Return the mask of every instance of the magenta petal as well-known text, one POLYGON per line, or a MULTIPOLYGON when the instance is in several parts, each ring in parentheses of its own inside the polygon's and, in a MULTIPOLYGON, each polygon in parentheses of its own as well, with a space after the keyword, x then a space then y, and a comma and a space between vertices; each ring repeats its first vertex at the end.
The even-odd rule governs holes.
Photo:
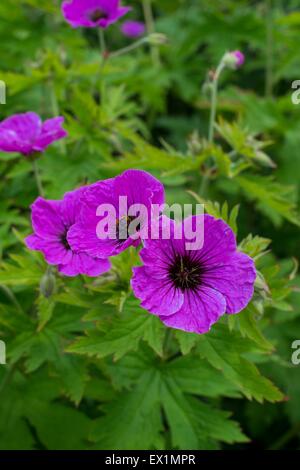
POLYGON ((116 11, 120 3, 120 0, 97 0, 97 3, 99 7, 100 7, 104 10, 109 13, 116 11))
POLYGON ((32 112, 26 112, 28 113, 18 114, 10 117, 1 122, 0 129, 4 129, 13 131, 22 139, 28 141, 33 141, 39 134, 41 130, 42 123, 40 117, 36 113, 32 112))
POLYGON ((150 173, 140 170, 131 169, 133 170, 128 170, 115 178, 115 197, 126 195, 128 198, 128 205, 139 203, 145 204, 150 209, 151 204, 156 204, 160 205, 164 203, 165 199, 164 187, 160 181, 153 177, 150 173))
POLYGON ((220 264, 207 270, 204 276, 203 281, 206 285, 219 291, 225 297, 227 306, 226 309, 226 313, 230 314, 237 313, 244 309, 250 301, 254 292, 254 284, 256 277, 255 265, 252 259, 243 253, 236 252, 229 261, 223 264, 220 264))
POLYGON ((141 306, 156 315, 170 315, 179 310, 183 303, 184 298, 181 291, 173 289, 169 283, 167 278, 155 279, 152 272, 144 267, 134 268, 134 274, 131 283, 134 293, 141 301, 141 306))
POLYGON ((93 230, 95 234, 97 225, 100 219, 97 215, 97 210, 100 205, 105 204, 110 204, 113 206, 115 205, 114 188, 114 179, 108 179, 103 181, 98 182, 86 187, 84 194, 82 194, 81 203, 81 209, 78 215, 78 222, 82 224, 84 229, 85 228, 88 230, 93 230))
POLYGON ((160 318, 167 326, 189 332, 192 332, 200 334, 207 333, 213 324, 217 322, 220 317, 225 313, 226 307, 226 302, 222 294, 215 290, 205 287, 201 287, 198 291, 185 293, 183 306, 175 314, 166 316, 161 314, 160 318))
POLYGON ((66 194, 62 201, 48 201, 42 198, 38 198, 32 206, 32 222, 35 233, 26 238, 25 242, 29 249, 41 251, 44 255, 46 260, 49 264, 57 265, 60 272, 68 276, 75 276, 81 274, 92 276, 98 276, 109 270, 111 266, 108 259, 95 259, 84 253, 79 253, 72 250, 67 240, 68 232, 76 221, 78 217, 81 204, 81 196, 87 188, 83 187, 66 194))
POLYGON ((84 253, 73 253, 71 258, 68 263, 63 265, 61 264, 58 269, 64 275, 72 277, 80 274, 85 275, 92 277, 97 277, 110 270, 112 264, 106 259, 98 259, 92 258, 84 253))
POLYGON ((66 20, 71 26, 75 28, 80 27, 95 27, 95 23, 90 19, 89 14, 91 12, 98 6, 99 2, 98 0, 74 0, 70 1, 64 1, 62 4, 62 12, 66 20))
POLYGON ((173 224, 170 239, 162 239, 162 229, 166 226, 166 218, 161 216, 159 236, 158 240, 151 239, 144 241, 144 247, 140 253, 144 266, 135 268, 132 286, 136 297, 142 301, 141 305, 151 313, 158 314, 161 320, 168 326, 199 334, 206 333, 217 320, 225 313, 236 313, 244 308, 252 298, 256 273, 253 261, 246 255, 236 251, 236 239, 230 227, 222 221, 207 215, 203 216, 199 215, 185 219, 183 224, 173 224), (204 245, 199 244, 199 248, 192 243, 192 248, 185 243, 193 241, 195 227, 197 235, 201 241, 204 222, 204 245), (184 297, 183 306, 177 306, 184 297), (175 239, 178 235, 183 235, 182 239, 175 239))
POLYGON ((40 118, 36 113, 28 112, 29 113, 20 114, 9 117, 0 123, 0 150, 7 152, 19 152, 26 155, 31 153, 33 145, 40 133, 42 124, 40 118))
POLYGON ((55 117, 57 118, 50 119, 45 121, 42 126, 40 135, 37 139, 34 144, 34 150, 42 152, 52 143, 63 138, 69 134, 61 127, 64 121, 64 117, 55 117))
POLYGON ((235 51, 232 52, 232 53, 236 60, 236 67, 238 68, 242 66, 244 64, 245 60, 245 56, 241 51, 237 50, 235 51))
POLYGON ((103 240, 98 239, 96 233, 96 227, 91 229, 87 228, 82 224, 75 224, 69 229, 67 238, 70 245, 73 250, 79 252, 84 252, 93 257, 100 258, 106 258, 115 254, 116 250, 116 241, 107 239, 103 240))
POLYGON ((121 29, 122 33, 126 36, 132 38, 136 38, 142 36, 145 32, 145 24, 141 22, 137 21, 125 21, 122 26, 121 29))
POLYGON ((58 240, 53 240, 45 239, 41 238, 34 234, 32 234, 25 239, 25 242, 28 248, 32 250, 41 251, 44 255, 45 259, 49 264, 56 265, 60 263, 68 263, 71 258, 71 252, 64 247, 58 240))
POLYGON ((62 12, 67 22, 73 27, 84 27, 91 28, 98 27, 105 28, 117 21, 122 16, 126 14, 130 9, 129 7, 120 7, 119 4, 120 4, 119 0, 72 0, 63 2, 62 7, 62 12))
POLYGON ((65 227, 59 213, 60 209, 61 202, 52 200, 46 200, 40 197, 31 205, 32 213, 32 223, 35 233, 39 236, 43 238, 56 240, 60 236, 65 232, 65 227))
POLYGON ((17 134, 13 131, 7 130, 5 129, 1 130, 0 128, 0 151, 11 153, 10 152, 22 153, 20 154, 26 155, 30 154, 32 150, 32 146, 31 143, 26 142, 20 139, 17 134))
POLYGON ((215 218, 209 215, 204 215, 204 243, 203 247, 199 252, 199 258, 201 262, 210 265, 219 262, 223 262, 227 259, 229 259, 236 250, 236 241, 235 236, 232 230, 223 220, 215 218))
POLYGON ((79 217, 80 212, 81 208, 81 198, 87 187, 81 187, 65 194, 63 199, 60 203, 60 216, 63 223, 65 227, 71 227, 76 221, 79 217))
POLYGON ((111 17, 109 19, 109 24, 111 24, 115 22, 125 15, 130 11, 131 11, 131 7, 119 7, 116 11, 112 13, 111 17))
POLYGON ((116 255, 128 247, 132 245, 136 246, 139 242, 130 237, 126 240, 117 240, 116 233, 111 232, 119 220, 126 215, 126 206, 124 210, 119 208, 120 197, 127 197, 127 209, 134 204, 140 207, 141 203, 145 206, 149 219, 151 215, 151 204, 156 204, 161 205, 164 201, 164 189, 162 184, 147 172, 136 170, 129 170, 114 178, 96 183, 88 187, 82 196, 79 223, 75 224, 70 230, 68 234, 68 240, 73 250, 79 252, 83 251, 94 257, 101 258, 105 258, 116 255), (112 210, 108 217, 110 225, 110 233, 104 238, 100 239, 97 235, 97 226, 106 215, 97 215, 97 211, 102 204, 110 204, 112 210))
POLYGON ((0 123, 0 150, 8 152, 18 152, 27 155, 36 152, 43 152, 49 144, 64 137, 68 134, 62 127, 63 118, 61 117, 50 119, 43 124, 40 118, 36 113, 29 112, 27 113, 15 115, 0 123))

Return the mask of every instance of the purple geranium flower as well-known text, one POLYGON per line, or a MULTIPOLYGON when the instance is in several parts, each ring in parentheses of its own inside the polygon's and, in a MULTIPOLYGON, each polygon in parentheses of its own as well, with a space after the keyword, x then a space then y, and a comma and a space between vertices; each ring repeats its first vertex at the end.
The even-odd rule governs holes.
POLYGON ((83 195, 81 202, 80 220, 70 230, 68 234, 68 241, 73 249, 83 252, 95 257, 107 257, 115 255, 132 245, 137 246, 144 234, 151 226, 153 204, 160 206, 164 203, 164 187, 160 182, 147 172, 138 170, 128 170, 115 178, 98 182, 90 186, 83 195), (107 230, 99 236, 99 225, 102 221, 107 230), (129 208, 135 206, 136 215, 130 214, 129 208), (130 233, 132 225, 136 222, 136 229, 130 233), (107 211, 101 208, 109 205, 107 211))
POLYGON ((41 119, 35 112, 26 112, 28 113, 14 115, 6 119, 0 123, 0 150, 6 152, 18 152, 27 156, 37 152, 42 152, 52 143, 67 136, 67 132, 61 127, 64 121, 64 117, 58 117, 51 119, 49 119, 42 123, 41 119))
MULTIPOLYGON (((249 302, 253 295, 256 273, 252 259, 237 250, 235 235, 227 224, 208 215, 192 217, 192 225, 196 224, 197 218, 201 217, 204 224, 204 242, 202 248, 198 250, 186 250, 186 236, 178 239, 174 236, 176 224, 163 216, 162 221, 171 223, 171 235, 170 239, 147 240, 140 254, 144 265, 134 268, 134 275, 132 281, 132 287, 135 294, 142 302, 141 306, 159 317, 167 326, 199 334, 208 332, 210 328, 225 312, 231 314, 240 312, 249 302)), ((182 225, 177 225, 181 230, 189 219, 185 219, 182 225)))
POLYGON ((145 25, 143 22, 135 21, 125 21, 121 27, 121 30, 124 35, 129 37, 134 38, 141 36, 145 33, 145 25))
POLYGON ((32 211, 32 222, 34 233, 26 238, 25 242, 29 249, 41 251, 44 255, 47 262, 52 265, 58 265, 58 270, 62 273, 68 276, 75 276, 81 274, 92 276, 97 276, 104 273, 110 269, 110 262, 106 259, 97 259, 92 257, 85 253, 81 253, 76 251, 71 248, 67 240, 68 231, 76 221, 80 205, 80 200, 85 188, 81 188, 72 192, 66 194, 62 200, 46 200, 40 197, 37 199, 31 207, 32 211))
POLYGON ((63 14, 67 22, 74 28, 81 27, 93 28, 95 27, 106 28, 117 21, 121 17, 132 9, 129 7, 124 7, 120 6, 120 0, 72 0, 71 2, 67 1, 63 2, 62 9, 63 14))

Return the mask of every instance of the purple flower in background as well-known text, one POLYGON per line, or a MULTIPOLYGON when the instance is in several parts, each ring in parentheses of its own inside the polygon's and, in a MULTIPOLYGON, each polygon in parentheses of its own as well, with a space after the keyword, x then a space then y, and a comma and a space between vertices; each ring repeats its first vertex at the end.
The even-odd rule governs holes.
POLYGON ((66 194, 62 200, 46 200, 40 197, 37 199, 31 207, 32 211, 32 223, 34 234, 27 237, 25 241, 28 248, 35 250, 41 251, 44 255, 47 262, 52 265, 58 265, 58 271, 68 276, 75 276, 81 274, 91 276, 98 276, 109 270, 111 265, 108 259, 96 259, 85 253, 80 253, 73 250, 70 246, 67 239, 68 231, 76 221, 80 205, 80 200, 85 188, 81 188, 72 192, 66 194))
POLYGON ((98 27, 105 29, 127 13, 132 8, 128 7, 124 7, 120 6, 120 0, 73 0, 69 1, 64 1, 62 5, 62 12, 67 22, 74 28, 81 27, 93 28, 98 27))
POLYGON ((64 121, 64 117, 58 117, 51 119, 49 119, 42 123, 41 119, 35 112, 29 112, 22 114, 17 114, 6 119, 0 123, 0 150, 6 152, 17 152, 27 156, 37 152, 42 152, 52 143, 67 136, 67 132, 61 127, 64 121))
POLYGON ((148 230, 151 226, 153 203, 160 207, 164 202, 164 186, 150 174, 144 171, 136 170, 128 170, 114 178, 98 182, 88 187, 82 196, 81 205, 80 219, 70 230, 68 234, 68 241, 72 249, 84 252, 91 256, 104 258, 115 255, 123 251, 131 245, 138 246, 145 230, 148 230), (102 222, 107 229, 100 237, 99 233, 99 226, 102 222), (129 209, 134 206, 138 215, 131 215, 129 209), (130 233, 132 225, 136 222, 135 230, 130 233))
POLYGON ((245 61, 245 57, 243 53, 241 51, 237 50, 235 51, 232 52, 232 53, 236 60, 236 64, 237 68, 241 67, 244 63, 245 61))
MULTIPOLYGON (((162 223, 168 220, 172 227, 170 239, 146 240, 140 255, 144 265, 134 268, 134 275, 132 281, 132 287, 136 297, 142 301, 141 306, 159 317, 167 326, 200 334, 208 332, 210 328, 225 312, 231 314, 240 312, 249 302, 253 296, 256 273, 253 260, 245 254, 237 251, 236 240, 233 232, 227 224, 208 215, 191 217, 193 225, 200 216, 204 225, 204 242, 202 248, 198 250, 187 250, 185 235, 179 240, 174 236, 175 230, 175 223, 162 216, 162 223)), ((186 224, 189 219, 185 219, 180 229, 186 224)))
POLYGON ((241 67, 244 63, 245 62, 245 58, 244 54, 241 51, 237 50, 235 51, 227 52, 224 56, 223 58, 224 64, 228 67, 232 69, 237 69, 241 67))
POLYGON ((125 21, 121 27, 121 30, 124 35, 129 37, 134 38, 141 36, 145 33, 145 24, 141 22, 135 21, 125 21))

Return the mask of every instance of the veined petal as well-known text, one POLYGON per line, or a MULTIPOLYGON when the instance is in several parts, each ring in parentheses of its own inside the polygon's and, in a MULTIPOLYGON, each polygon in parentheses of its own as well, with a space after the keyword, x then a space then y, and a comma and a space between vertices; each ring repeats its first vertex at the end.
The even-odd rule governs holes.
POLYGON ((46 200, 41 197, 38 197, 31 207, 32 211, 32 222, 33 228, 36 234, 42 238, 55 240, 59 240, 60 236, 65 232, 66 228, 60 216, 60 211, 61 201, 50 200, 46 200))
POLYGON ((26 113, 13 115, 0 123, 0 150, 8 152, 19 152, 25 155, 31 153, 34 143, 40 134, 42 123, 40 118, 35 112, 28 112, 26 113))
POLYGON ((182 293, 179 289, 174 289, 168 278, 160 279, 156 279, 151 275, 151 271, 146 269, 143 267, 137 267, 133 269, 134 274, 131 283, 134 292, 137 298, 141 300, 141 306, 155 315, 170 315, 179 310, 183 303, 184 298, 182 293))
POLYGON ((177 312, 172 315, 160 315, 160 319, 168 326, 174 328, 186 331, 200 334, 207 333, 213 324, 217 322, 220 317, 225 313, 226 307, 226 301, 222 294, 215 290, 207 287, 202 287, 194 292, 190 291, 184 294, 184 302, 181 308, 177 312))
POLYGON ((50 144, 67 136, 69 134, 61 127, 64 121, 64 117, 55 117, 57 118, 50 119, 45 121, 42 126, 40 136, 36 140, 34 144, 33 149, 41 152, 45 150, 50 144))
POLYGON ((256 277, 255 265, 252 259, 244 253, 236 252, 229 260, 222 264, 208 268, 203 276, 203 282, 205 285, 215 289, 222 293, 226 300, 226 313, 231 314, 239 312, 245 308, 252 298, 254 291, 254 284, 256 277))
POLYGON ((58 268, 59 272, 67 276, 71 277, 76 276, 80 274, 85 275, 92 277, 97 277, 110 270, 111 264, 108 259, 96 259, 91 257, 84 253, 72 253, 72 256, 70 260, 67 264, 60 264, 58 268))
POLYGON ((53 240, 45 239, 41 238, 34 234, 32 234, 25 239, 25 242, 28 248, 32 250, 41 251, 44 255, 45 259, 48 263, 53 265, 57 265, 61 263, 67 263, 71 260, 72 255, 71 251, 66 249, 58 240, 53 240))

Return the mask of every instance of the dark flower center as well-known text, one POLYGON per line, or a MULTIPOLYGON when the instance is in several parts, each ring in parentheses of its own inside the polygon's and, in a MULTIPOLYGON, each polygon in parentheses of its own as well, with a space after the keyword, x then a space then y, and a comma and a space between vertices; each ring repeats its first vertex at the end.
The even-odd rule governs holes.
POLYGON ((190 290, 194 290, 201 285, 202 280, 202 276, 204 271, 203 267, 198 260, 193 260, 191 256, 187 254, 185 255, 176 255, 175 259, 173 263, 169 268, 169 277, 175 287, 180 289, 182 291, 190 290))
POLYGON ((72 249, 71 248, 68 242, 67 237, 67 230, 61 235, 60 240, 64 247, 68 250, 72 249))
POLYGON ((102 10, 103 9, 98 8, 97 9, 93 11, 90 15, 90 19, 94 22, 96 22, 100 20, 101 19, 107 19, 108 17, 107 13, 102 10))
POLYGON ((116 231, 117 239, 120 241, 125 240, 130 236, 135 234, 141 230, 141 226, 140 223, 135 227, 130 227, 130 224, 137 218, 134 216, 125 216, 116 221, 116 231))

